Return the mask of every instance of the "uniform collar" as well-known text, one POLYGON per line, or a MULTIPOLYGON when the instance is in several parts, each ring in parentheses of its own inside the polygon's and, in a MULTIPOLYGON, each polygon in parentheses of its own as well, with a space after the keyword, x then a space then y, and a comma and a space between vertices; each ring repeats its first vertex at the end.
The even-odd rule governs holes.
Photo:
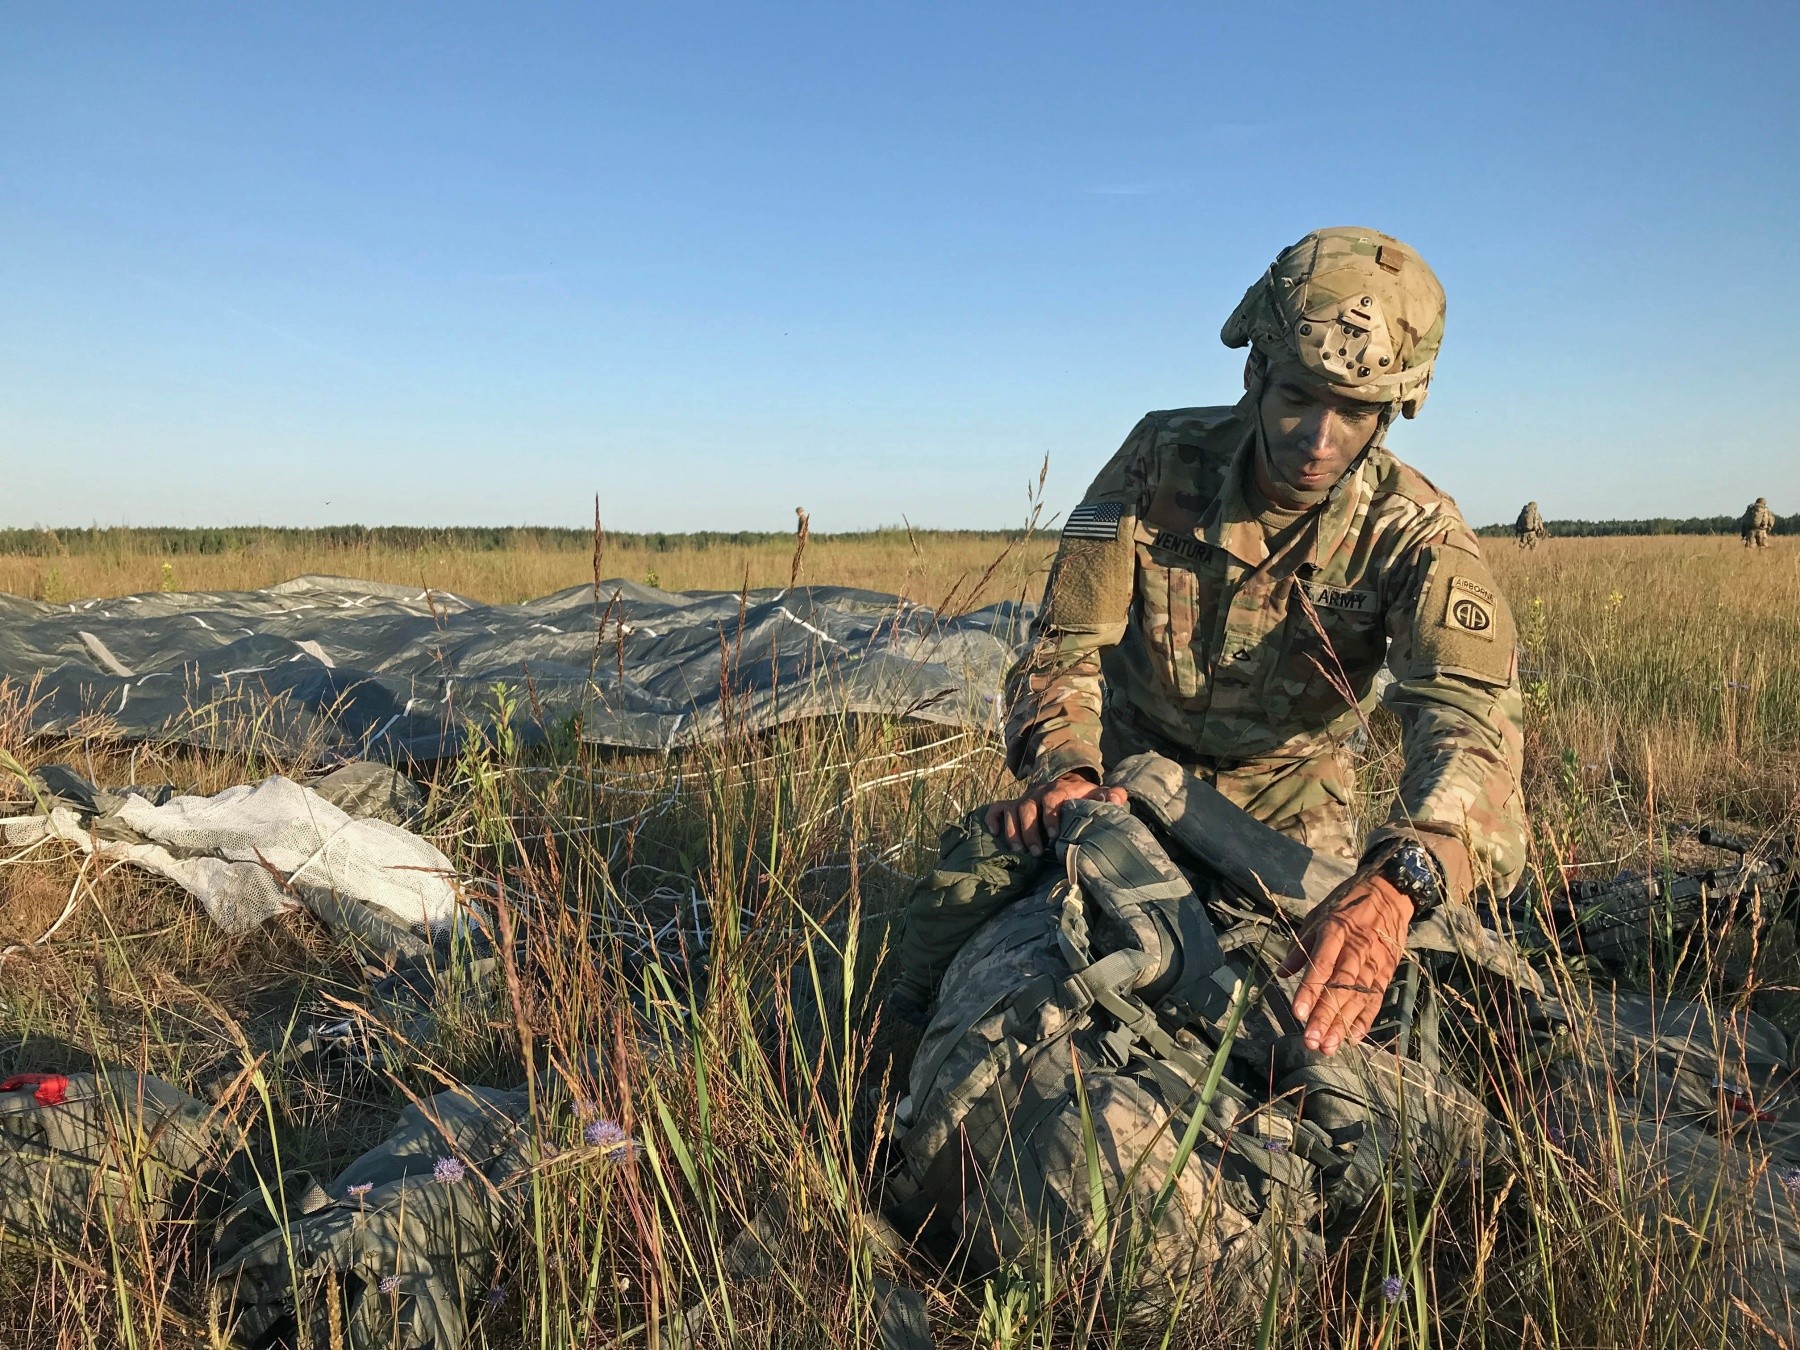
POLYGON ((1202 516, 1199 528, 1201 538, 1211 546, 1225 551, 1246 567, 1254 568, 1266 561, 1269 553, 1264 532, 1243 491, 1246 474, 1250 472, 1257 445, 1257 418, 1253 402, 1247 397, 1239 406, 1243 423, 1242 432, 1228 462, 1218 493, 1202 516))

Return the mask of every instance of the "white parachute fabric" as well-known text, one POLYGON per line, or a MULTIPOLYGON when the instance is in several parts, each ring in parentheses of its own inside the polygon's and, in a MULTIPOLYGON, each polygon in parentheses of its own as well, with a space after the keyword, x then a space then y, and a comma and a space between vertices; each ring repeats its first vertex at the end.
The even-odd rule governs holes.
POLYGON ((262 591, 153 594, 53 605, 0 594, 0 676, 22 700, 33 731, 60 735, 84 724, 128 740, 176 741, 223 750, 252 736, 269 748, 313 757, 426 761, 458 754, 472 732, 506 721, 513 736, 529 746, 566 727, 594 744, 663 751, 804 718, 867 714, 997 729, 1001 681, 1031 616, 1031 606, 1007 602, 951 618, 893 595, 833 586, 677 594, 622 580, 579 586, 518 605, 483 605, 448 593, 330 577, 303 577, 262 591))
POLYGON ((140 867, 172 881, 196 898, 214 922, 230 933, 246 932, 279 914, 305 908, 334 928, 366 935, 374 925, 405 954, 423 954, 467 912, 456 891, 452 864, 434 845, 402 828, 379 820, 353 818, 311 789, 277 776, 255 785, 234 786, 214 796, 177 796, 158 806, 143 797, 125 796, 110 813, 85 826, 76 810, 56 805, 49 812, 0 821, 8 846, 27 847, 54 837, 104 860, 140 867))

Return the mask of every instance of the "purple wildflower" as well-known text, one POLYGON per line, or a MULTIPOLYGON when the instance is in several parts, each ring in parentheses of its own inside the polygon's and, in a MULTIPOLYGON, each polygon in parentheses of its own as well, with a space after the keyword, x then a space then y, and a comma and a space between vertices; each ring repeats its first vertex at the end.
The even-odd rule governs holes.
POLYGON ((1566 1135, 1562 1127, 1555 1123, 1547 1124, 1546 1135, 1547 1139, 1553 1146, 1560 1147, 1565 1143, 1566 1135))
POLYGON ((622 1127, 614 1121, 601 1119, 593 1121, 584 1127, 583 1136, 586 1143, 593 1147, 610 1149, 615 1148, 627 1142, 628 1136, 622 1127))
POLYGON ((486 1292, 486 1301, 493 1306, 499 1306, 505 1302, 507 1295, 506 1287, 502 1284, 495 1284, 486 1292))
POLYGON ((1386 1304, 1393 1305, 1399 1302, 1404 1294, 1405 1286, 1401 1278, 1396 1275, 1390 1275, 1383 1280, 1381 1286, 1381 1295, 1386 1304))
POLYGON ((346 1189, 348 1195, 359 1199, 369 1194, 372 1189, 372 1183, 364 1182, 352 1185, 346 1189))
POLYGON ((1274 1154, 1282 1154, 1288 1152, 1289 1146, 1285 1140, 1271 1138, 1265 1140, 1263 1144, 1265 1151, 1274 1154))
POLYGON ((1800 1193, 1800 1167, 1790 1167, 1783 1170, 1780 1174, 1780 1179, 1783 1185, 1791 1192, 1800 1193))
POLYGON ((437 1183, 450 1184, 462 1181, 467 1173, 463 1165, 457 1158, 447 1156, 437 1159, 433 1169, 433 1178, 437 1183))
POLYGON ((378 1284, 378 1289, 382 1294, 391 1295, 399 1291, 400 1281, 397 1275, 389 1275, 383 1277, 378 1284))

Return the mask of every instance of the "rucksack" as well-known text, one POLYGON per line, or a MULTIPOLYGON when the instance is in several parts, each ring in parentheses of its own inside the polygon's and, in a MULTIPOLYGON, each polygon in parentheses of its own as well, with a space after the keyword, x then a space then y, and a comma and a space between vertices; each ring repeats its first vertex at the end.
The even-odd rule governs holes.
POLYGON ((1358 1048, 1328 1059, 1306 1053, 1284 994, 1269 978, 1287 947, 1276 925, 1248 920, 1220 933, 1194 889, 1143 821, 1109 802, 1074 802, 1064 806, 1053 870, 987 920, 949 964, 894 1130, 903 1162, 889 1189, 902 1225, 949 1242, 977 1273, 1048 1260, 1099 1270, 1138 1315, 1153 1315, 1192 1280, 1225 1299, 1304 1277, 1319 1252, 1323 1227, 1354 1211, 1397 1160, 1414 1166, 1504 1151, 1504 1143, 1476 1099, 1444 1076, 1385 1052, 1358 1048))
POLYGON ((1707 1002, 1593 986, 1571 994, 1570 999, 1544 998, 1529 1008, 1529 1023, 1552 1084, 1603 1078, 1616 1104, 1646 1118, 1718 1131, 1735 1123, 1783 1124, 1800 1131, 1800 1091, 1796 1090, 1786 1037, 1769 1021, 1748 1010, 1719 1008, 1707 1002))

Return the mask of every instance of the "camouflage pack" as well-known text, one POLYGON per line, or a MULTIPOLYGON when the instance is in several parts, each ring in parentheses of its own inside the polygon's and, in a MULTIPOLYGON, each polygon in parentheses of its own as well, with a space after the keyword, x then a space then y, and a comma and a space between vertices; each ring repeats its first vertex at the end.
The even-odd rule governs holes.
POLYGON ((1794 1090, 1787 1039, 1773 1023, 1748 1010, 1714 1006, 1710 1001, 1664 997, 1596 985, 1565 996, 1532 1001, 1530 1022, 1553 1083, 1599 1075, 1616 1107, 1662 1122, 1695 1124, 1711 1130, 1731 1121, 1800 1125, 1800 1095, 1794 1090))
POLYGON ((1144 823, 1121 806, 1085 801, 1065 805, 1055 856, 1030 892, 999 907, 951 961, 912 1070, 896 1133, 903 1162, 892 1192, 904 1222, 955 1242, 977 1272, 1050 1261, 1099 1272, 1139 1315, 1154 1316, 1190 1281, 1223 1301, 1266 1289, 1268 1279, 1302 1280, 1319 1248, 1322 1218, 1352 1218, 1370 1191, 1401 1160, 1420 1170, 1505 1150, 1477 1101, 1442 1074, 1379 1049, 1344 1052, 1330 1060, 1306 1054, 1284 993, 1268 976, 1287 948, 1275 924, 1256 918, 1220 931, 1199 895, 1144 823))
MULTIPOLYGON (((1158 859, 1147 885, 1157 904, 1192 902, 1154 874, 1175 871, 1142 824, 1119 807, 1083 802, 1065 807, 1064 828, 1087 842, 1057 847, 1064 868, 988 921, 952 962, 910 1076, 910 1094, 900 1111, 902 1217, 953 1237, 979 1273, 1052 1259, 1065 1268, 1096 1267, 1125 1288, 1141 1311, 1162 1306, 1190 1278, 1249 1288, 1282 1241, 1305 1245, 1317 1210, 1315 1165, 1305 1155, 1329 1146, 1323 1135, 1303 1133, 1291 1107, 1258 1110, 1230 1085, 1205 1093, 1216 1048, 1170 1018, 1172 1032, 1135 991, 1159 964, 1115 915, 1144 915, 1145 903, 1107 876, 1112 869, 1083 853, 1158 859), (1086 893, 1106 885, 1106 903, 1088 906, 1086 893)), ((1204 1000, 1216 1015, 1231 997, 1208 973, 1204 1000)))

